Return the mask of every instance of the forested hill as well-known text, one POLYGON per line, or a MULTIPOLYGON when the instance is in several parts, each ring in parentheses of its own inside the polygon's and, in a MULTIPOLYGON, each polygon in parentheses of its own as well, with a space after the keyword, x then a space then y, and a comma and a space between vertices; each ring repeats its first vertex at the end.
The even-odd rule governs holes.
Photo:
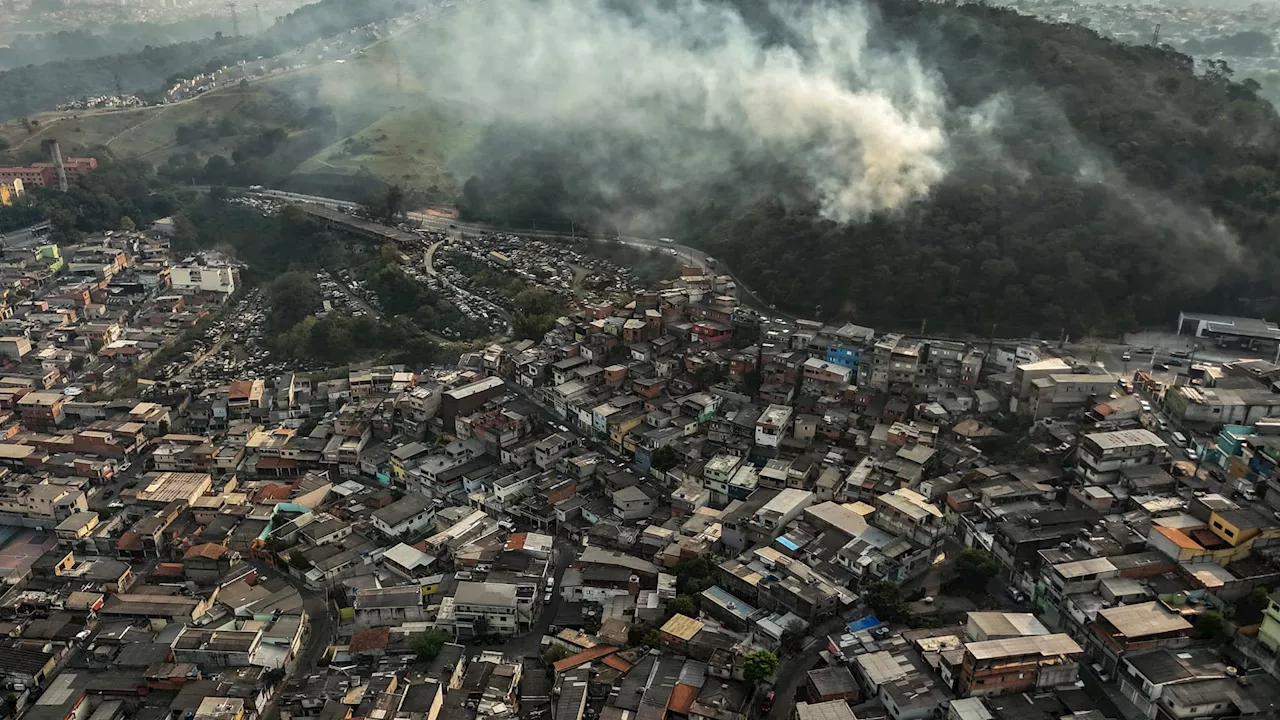
MULTIPOLYGON (((1226 66, 1211 66, 1198 73, 1190 58, 1167 48, 1119 45, 1083 27, 1048 23, 997 7, 898 0, 874 0, 884 30, 875 41, 914 49, 941 77, 951 108, 947 174, 923 201, 843 225, 824 219, 786 177, 786 168, 752 169, 697 193, 668 234, 702 245, 762 294, 795 311, 850 318, 879 327, 988 332, 995 323, 998 334, 1119 331, 1144 323, 1168 323, 1180 308, 1280 316, 1275 280, 1280 270, 1277 213, 1280 203, 1280 119, 1250 81, 1234 83, 1226 66), (963 132, 966 121, 982 131, 963 132)), ((481 150, 511 154, 485 157, 464 192, 464 212, 521 225, 535 212, 540 228, 573 214, 582 221, 590 188, 574 188, 573 149, 546 139, 525 145, 490 138, 481 150)), ((767 32, 769 19, 760 2, 738 1, 767 32)))
POLYGON ((218 37, 155 47, 148 46, 137 52, 24 66, 0 72, 0 120, 51 110, 58 104, 88 96, 114 94, 118 83, 125 91, 153 93, 164 89, 175 76, 186 77, 246 60, 275 56, 315 40, 414 11, 424 6, 428 0, 319 0, 280 18, 261 35, 246 37, 218 37))

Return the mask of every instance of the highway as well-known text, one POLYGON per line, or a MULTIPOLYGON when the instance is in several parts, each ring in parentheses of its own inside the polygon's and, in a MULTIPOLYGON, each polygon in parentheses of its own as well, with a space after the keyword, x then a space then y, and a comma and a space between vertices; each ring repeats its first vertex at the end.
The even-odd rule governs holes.
MULTIPOLYGON (((451 219, 425 213, 409 212, 406 217, 426 229, 443 232, 472 233, 487 233, 500 232, 529 237, 560 239, 587 238, 616 241, 637 248, 674 250, 680 258, 702 269, 730 275, 737 286, 739 297, 745 305, 765 315, 775 316, 788 320, 795 320, 795 316, 775 308, 752 290, 727 268, 711 259, 708 254, 694 247, 655 239, 626 236, 589 235, 532 229, 517 229, 451 219)), ((254 190, 250 189, 230 188, 247 195, 301 203, 311 203, 349 212, 362 209, 359 203, 331 198, 269 189, 254 190)), ((427 251, 433 255, 435 247, 427 251)), ((428 272, 435 273, 431 267, 428 272)))

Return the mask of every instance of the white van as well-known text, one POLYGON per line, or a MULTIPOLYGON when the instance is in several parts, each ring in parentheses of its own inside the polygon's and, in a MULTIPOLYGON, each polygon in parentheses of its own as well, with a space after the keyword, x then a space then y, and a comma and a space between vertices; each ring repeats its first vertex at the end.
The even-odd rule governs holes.
POLYGON ((1181 447, 1187 447, 1188 443, 1187 438, 1181 433, 1176 431, 1172 433, 1172 437, 1176 444, 1181 447))

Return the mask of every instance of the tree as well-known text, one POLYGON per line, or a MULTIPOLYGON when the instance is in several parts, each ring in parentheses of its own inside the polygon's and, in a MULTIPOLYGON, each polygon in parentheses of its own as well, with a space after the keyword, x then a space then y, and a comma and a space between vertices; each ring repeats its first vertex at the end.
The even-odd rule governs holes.
POLYGON ((480 615, 473 620, 473 629, 474 633, 477 638, 487 638, 489 631, 489 622, 486 616, 480 615))
POLYGON ((661 646, 661 634, 659 630, 655 629, 650 629, 644 633, 641 640, 641 644, 645 645, 651 648, 657 648, 661 646))
POLYGON ((570 656, 571 652, 562 645, 553 644, 543 653, 542 658, 544 665, 550 667, 555 663, 570 656))
POLYGON ((863 594, 862 598, 879 620, 887 622, 900 622, 908 616, 906 603, 897 584, 889 581, 878 581, 867 587, 863 594))
POLYGON ((715 584, 718 570, 715 560, 710 555, 702 555, 694 558, 683 559, 674 566, 673 570, 677 577, 677 592, 684 595, 695 595, 715 584))
POLYGON ((957 558, 955 567, 956 575, 950 584, 956 591, 969 596, 978 596, 985 594, 988 581, 998 573, 998 566, 989 553, 977 548, 967 548, 961 552, 957 558))
POLYGON ((694 598, 688 595, 679 595, 666 603, 667 612, 671 614, 680 614, 691 617, 697 617, 698 607, 694 598))
POLYGON ((1223 619, 1220 613, 1213 611, 1209 611, 1200 614, 1195 621, 1195 630, 1203 637, 1217 639, 1222 636, 1224 629, 1223 619))
POLYGON ((772 676, 778 665, 778 658, 774 653, 767 650, 759 650, 745 655, 743 671, 745 681, 753 684, 758 683, 772 676))
POLYGON ((671 446, 663 446, 652 455, 650 462, 650 466, 654 469, 660 472, 666 472, 680 465, 682 459, 680 454, 671 446))
POLYGON ((121 231, 130 232, 136 230, 136 224, 129 216, 125 215, 119 219, 119 228, 121 231))
POLYGON ((416 636, 412 643, 412 647, 419 661, 429 662, 437 656, 445 643, 452 639, 450 634, 445 631, 437 629, 433 629, 416 636))
POLYGON ((792 653, 800 651, 804 637, 804 625, 799 621, 793 620, 786 627, 780 639, 780 646, 783 653, 792 653))

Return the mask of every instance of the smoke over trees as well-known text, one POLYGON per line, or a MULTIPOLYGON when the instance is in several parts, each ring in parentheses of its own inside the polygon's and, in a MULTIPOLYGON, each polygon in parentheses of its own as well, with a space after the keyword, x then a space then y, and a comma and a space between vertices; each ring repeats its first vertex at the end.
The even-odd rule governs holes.
POLYGON ((801 9, 784 2, 675 0, 644 11, 550 1, 504 3, 501 18, 483 14, 429 43, 440 53, 431 81, 437 91, 468 102, 496 119, 461 198, 464 213, 517 226, 589 222, 602 229, 665 234, 702 244, 763 293, 798 311, 836 313, 884 325, 988 332, 994 322, 1006 333, 1125 330, 1138 323, 1163 322, 1184 305, 1274 315, 1280 305, 1267 281, 1280 258, 1267 239, 1276 226, 1280 120, 1251 85, 1233 83, 1225 71, 1196 76, 1191 59, 1168 49, 1119 45, 1079 26, 1053 25, 992 7, 888 0, 801 9))

